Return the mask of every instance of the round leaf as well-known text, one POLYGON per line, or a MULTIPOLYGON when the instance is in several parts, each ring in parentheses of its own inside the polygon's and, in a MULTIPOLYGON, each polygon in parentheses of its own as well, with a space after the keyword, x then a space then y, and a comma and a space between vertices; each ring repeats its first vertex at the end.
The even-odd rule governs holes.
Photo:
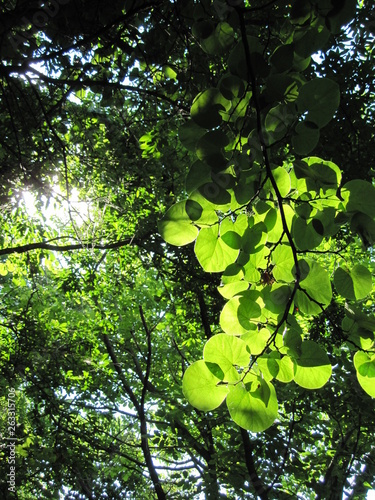
POLYGON ((224 334, 219 334, 210 338, 206 344, 203 353, 204 361, 215 363, 220 366, 224 374, 223 381, 234 382, 239 379, 239 374, 235 367, 236 366, 244 367, 248 365, 250 361, 250 355, 246 348, 246 343, 237 337, 231 336, 224 334))
POLYGON ((201 127, 207 129, 214 128, 221 124, 222 120, 221 113, 230 107, 230 103, 216 88, 212 88, 206 90, 198 95, 193 102, 191 109, 191 116, 195 123, 201 127))
POLYGON ((317 343, 308 340, 301 343, 301 355, 295 360, 297 365, 294 380, 299 385, 307 389, 317 389, 322 387, 326 384, 330 377, 332 372, 332 368, 326 353, 317 343))
POLYGON ((259 297, 259 293, 255 291, 249 290, 229 300, 222 310, 220 317, 220 324, 223 331, 230 335, 242 335, 247 332, 253 330, 254 322, 261 316, 261 310, 260 305, 254 301, 259 297))
POLYGON ((287 383, 291 382, 294 378, 294 374, 295 364, 292 359, 288 356, 284 356, 279 360, 277 360, 277 361, 279 365, 279 370, 277 376, 276 374, 276 379, 281 382, 286 383, 287 383))
POLYGON ((252 355, 257 355, 262 353, 265 348, 270 337, 270 333, 268 329, 262 328, 259 330, 251 331, 243 335, 241 338, 248 346, 252 355))
POLYGON ((320 128, 328 124, 333 117, 338 107, 340 100, 340 90, 337 83, 327 78, 317 78, 304 84, 300 89, 298 97, 296 101, 299 112, 303 113, 307 111, 307 120, 314 123, 320 128))
POLYGON ((198 234, 198 228, 193 223, 186 210, 186 201, 181 201, 171 207, 166 213, 163 218, 158 224, 159 232, 165 241, 173 245, 180 246, 188 244, 195 240, 198 234))
POLYGON ((326 270, 314 261, 306 259, 299 262, 300 269, 303 275, 306 275, 300 283, 300 287, 302 290, 298 290, 296 294, 295 303, 302 313, 309 314, 319 314, 324 306, 326 306, 331 302, 332 296, 332 291, 330 277, 326 270), (303 290, 307 292, 305 294, 303 290))
POLYGON ((286 197, 289 193, 291 188, 291 181, 289 173, 283 168, 281 167, 277 167, 272 173, 278 187, 278 189, 282 197, 286 197))
POLYGON ((257 390, 253 392, 248 392, 243 384, 238 384, 230 388, 227 398, 227 406, 232 419, 242 428, 255 432, 259 432, 263 431, 271 426, 277 417, 278 413, 278 404, 275 390, 272 384, 263 380, 257 390))
POLYGON ((341 191, 341 194, 346 202, 346 210, 349 212, 361 212, 371 217, 375 217, 375 188, 369 182, 358 179, 350 181, 344 185, 341 191))
POLYGON ((351 269, 344 267, 337 268, 334 274, 334 283, 339 294, 350 300, 359 300, 364 298, 371 292, 372 286, 372 277, 370 271, 362 265, 358 264, 351 269))
POLYGON ((358 351, 354 356, 353 361, 355 367, 357 371, 357 378, 359 383, 364 391, 372 397, 375 398, 375 362, 372 358, 362 351, 358 351))
POLYGON ((188 367, 183 378, 182 388, 184 395, 190 403, 196 408, 203 411, 209 411, 218 407, 224 400, 228 392, 227 385, 217 385, 222 381, 217 377, 216 377, 208 367, 205 361, 199 360, 188 367))
POLYGON ((221 272, 225 270, 227 266, 235 262, 240 250, 234 249, 227 245, 219 235, 219 229, 218 225, 201 229, 197 238, 195 246, 195 253, 200 264, 206 272, 221 272))

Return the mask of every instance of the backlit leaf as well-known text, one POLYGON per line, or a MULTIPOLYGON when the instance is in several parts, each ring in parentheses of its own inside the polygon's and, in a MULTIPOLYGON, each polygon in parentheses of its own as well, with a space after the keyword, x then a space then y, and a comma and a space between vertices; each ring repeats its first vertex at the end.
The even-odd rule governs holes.
POLYGON ((246 343, 237 337, 231 336, 224 334, 218 334, 210 338, 204 347, 203 356, 205 361, 218 364, 224 373, 224 381, 235 382, 239 379, 239 374, 235 367, 237 366, 244 367, 248 365, 250 360, 250 355, 246 348, 246 343))
POLYGON ((183 378, 182 388, 184 395, 190 403, 196 408, 203 411, 209 411, 218 407, 224 400, 228 392, 227 384, 219 385, 222 381, 212 373, 203 359, 195 362, 187 368, 183 378))
POLYGON ((323 387, 327 382, 331 376, 332 368, 327 355, 323 348, 313 341, 308 340, 301 343, 301 354, 296 360, 296 367, 294 381, 299 385, 307 389, 317 389, 323 387))
POLYGON ((238 384, 231 387, 227 399, 227 406, 232 419, 242 428, 255 432, 260 432, 271 426, 277 417, 278 411, 278 404, 275 390, 272 384, 263 380, 262 384, 266 385, 269 392, 266 403, 264 396, 262 398, 261 382, 259 382, 259 388, 252 392, 248 392, 243 384, 238 384))

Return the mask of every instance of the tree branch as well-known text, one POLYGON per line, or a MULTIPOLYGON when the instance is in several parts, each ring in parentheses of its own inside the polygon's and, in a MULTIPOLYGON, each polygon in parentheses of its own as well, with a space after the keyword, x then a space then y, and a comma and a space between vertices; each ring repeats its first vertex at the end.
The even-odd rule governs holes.
POLYGON ((258 497, 262 500, 268 500, 268 496, 267 492, 268 488, 265 487, 256 470, 253 455, 252 445, 247 431, 241 427, 241 435, 244 448, 246 466, 249 473, 251 482, 255 490, 258 497))
MULTIPOLYGON (((88 241, 76 244, 58 245, 52 244, 47 241, 43 242, 38 242, 0 249, 0 255, 8 255, 16 253, 24 253, 38 249, 61 252, 85 249, 92 249, 107 250, 120 248, 127 245, 137 244, 137 241, 134 236, 111 243, 95 243, 95 241, 88 241)), ((67 237, 63 237, 62 239, 69 238, 67 237)))

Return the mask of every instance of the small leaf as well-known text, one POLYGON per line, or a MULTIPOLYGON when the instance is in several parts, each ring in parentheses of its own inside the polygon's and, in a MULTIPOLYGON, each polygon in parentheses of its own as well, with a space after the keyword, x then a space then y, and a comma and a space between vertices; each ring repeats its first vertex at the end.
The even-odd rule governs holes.
POLYGON ((240 249, 241 247, 242 238, 241 237, 237 232, 233 231, 227 231, 221 236, 223 241, 231 248, 236 249, 240 249))
POLYGON ((272 174, 277 184, 278 189, 282 197, 286 197, 289 193, 291 188, 291 181, 289 173, 282 167, 278 167, 272 171, 272 174))
POLYGON ((375 360, 371 358, 364 352, 358 351, 354 356, 353 361, 357 372, 357 378, 359 383, 364 391, 369 395, 375 399, 375 360))
POLYGON ((290 245, 284 244, 279 244, 272 253, 272 263, 274 264, 273 273, 274 278, 278 281, 288 282, 287 283, 295 281, 295 276, 293 272, 295 264, 293 253, 290 245))
POLYGON ((313 221, 308 222, 304 219, 296 216, 293 220, 291 232, 294 239, 296 245, 299 249, 304 251, 313 249, 320 245, 324 237, 316 231, 313 221))

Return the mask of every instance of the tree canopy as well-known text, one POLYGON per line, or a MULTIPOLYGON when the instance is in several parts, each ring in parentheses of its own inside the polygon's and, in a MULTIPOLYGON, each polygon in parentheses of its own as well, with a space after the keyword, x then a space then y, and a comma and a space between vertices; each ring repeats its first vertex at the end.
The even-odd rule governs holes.
POLYGON ((0 0, 0 225, 0 436, 1 497, 5 499, 215 499, 365 499, 368 491, 375 488, 375 316, 373 279, 375 234, 374 137, 374 66, 375 5, 361 0, 121 0, 0 0))

